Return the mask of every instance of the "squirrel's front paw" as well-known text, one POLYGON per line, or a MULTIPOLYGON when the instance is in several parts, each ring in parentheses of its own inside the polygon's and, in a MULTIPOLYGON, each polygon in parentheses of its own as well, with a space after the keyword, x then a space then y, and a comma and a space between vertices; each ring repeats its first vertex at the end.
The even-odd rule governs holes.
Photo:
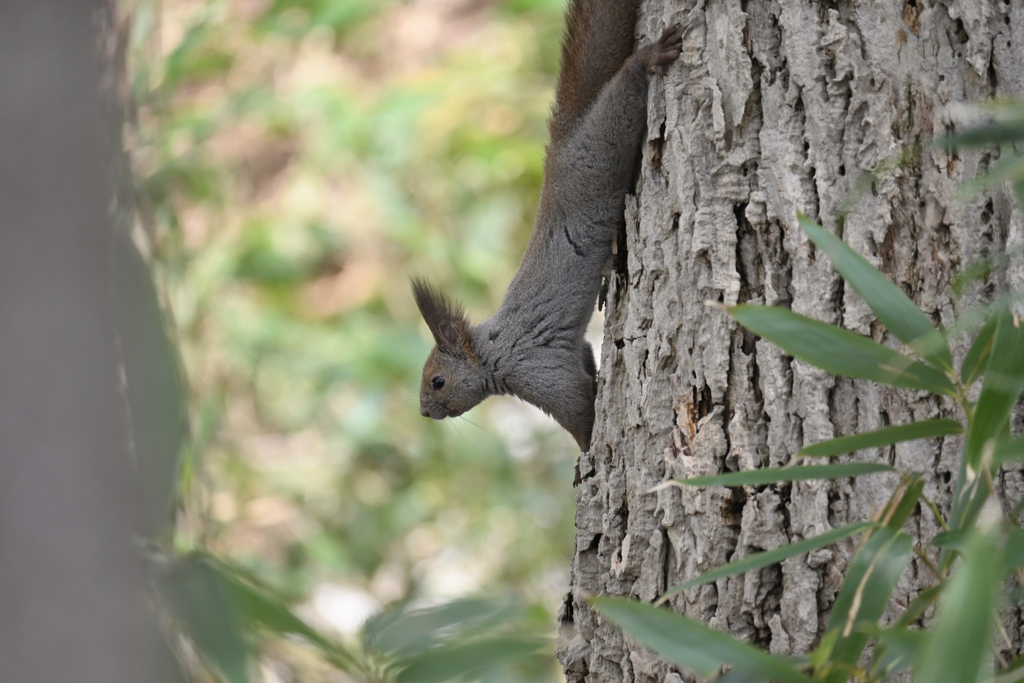
POLYGON ((648 64, 648 71, 662 75, 666 73, 668 65, 677 59, 681 53, 682 43, 682 29, 678 23, 665 30, 653 48, 653 54, 648 64))

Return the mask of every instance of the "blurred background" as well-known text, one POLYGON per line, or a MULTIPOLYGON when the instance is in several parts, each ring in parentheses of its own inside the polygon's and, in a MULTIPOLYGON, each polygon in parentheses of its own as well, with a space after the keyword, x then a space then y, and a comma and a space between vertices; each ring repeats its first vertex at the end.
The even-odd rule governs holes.
MULTIPOLYGON (((181 468, 177 520, 170 543, 178 554, 205 553, 237 568, 280 596, 309 624, 345 642, 355 639, 367 617, 393 604, 431 605, 465 595, 508 596, 527 606, 537 634, 554 634, 556 612, 566 588, 573 541, 573 465, 578 452, 570 437, 539 411, 514 399, 490 399, 464 418, 437 424, 418 415, 419 375, 432 341, 410 297, 409 275, 425 275, 465 303, 476 322, 496 311, 528 240, 537 201, 562 28, 563 0, 139 0, 125 4, 130 32, 129 79, 136 109, 127 131, 141 218, 136 237, 152 264, 184 367, 191 415, 191 439, 181 468)), ((317 652, 287 639, 268 637, 259 643, 259 671, 264 681, 349 680, 317 652)), ((555 661, 546 657, 499 677, 487 680, 561 680, 555 661)))

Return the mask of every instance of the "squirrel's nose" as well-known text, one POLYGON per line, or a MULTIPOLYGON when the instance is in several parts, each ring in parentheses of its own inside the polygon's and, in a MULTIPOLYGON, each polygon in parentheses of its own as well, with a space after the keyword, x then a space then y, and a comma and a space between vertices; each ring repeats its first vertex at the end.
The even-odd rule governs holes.
POLYGON ((421 405, 420 414, 425 417, 430 417, 429 413, 426 407, 421 405))

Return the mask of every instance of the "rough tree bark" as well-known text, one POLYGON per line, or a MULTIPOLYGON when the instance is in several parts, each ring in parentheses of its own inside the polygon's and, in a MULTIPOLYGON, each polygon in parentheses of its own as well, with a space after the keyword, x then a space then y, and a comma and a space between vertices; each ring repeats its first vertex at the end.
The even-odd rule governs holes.
MULTIPOLYGON (((785 464, 804 444, 893 424, 952 414, 952 402, 828 376, 745 332, 707 302, 753 302, 784 307, 895 344, 797 227, 798 210, 831 228, 860 175, 911 143, 966 126, 970 112, 958 104, 1024 95, 1024 0, 922 0, 845 2, 714 0, 648 0, 637 33, 648 41, 673 20, 686 27, 685 47, 679 66, 652 87, 647 148, 635 200, 628 203, 625 254, 610 277, 593 448, 580 462, 584 480, 577 493, 577 537, 570 592, 562 609, 565 636, 558 653, 569 681, 681 681, 689 676, 629 643, 584 601, 589 594, 626 595, 649 601, 678 582, 730 561, 869 517, 894 490, 896 475, 743 490, 648 490, 666 479, 785 464)), ((844 239, 902 286, 934 321, 948 326, 958 314, 997 292, 1024 285, 1022 216, 1007 188, 965 201, 954 197, 957 187, 993 161, 994 151, 951 154, 936 150, 879 180, 857 200, 845 221, 844 239), (956 297, 950 283, 963 266, 1005 250, 1010 262, 956 297)), ((849 543, 676 595, 672 608, 776 652, 806 653, 819 639, 853 547, 849 543)), ((948 438, 906 444, 865 454, 904 470, 932 472, 925 493, 948 511, 962 439, 948 438)), ((886 617, 891 619, 928 581, 927 572, 915 558, 903 575, 886 617)), ((1012 609, 1003 623, 1016 649, 1022 641, 1021 614, 1012 609)), ((937 532, 930 515, 910 519, 907 531, 928 538, 937 532)), ((1004 473, 1001 484, 1016 499, 1024 490, 1020 471, 1004 473)), ((954 340, 954 354, 962 359, 968 340, 954 340)))

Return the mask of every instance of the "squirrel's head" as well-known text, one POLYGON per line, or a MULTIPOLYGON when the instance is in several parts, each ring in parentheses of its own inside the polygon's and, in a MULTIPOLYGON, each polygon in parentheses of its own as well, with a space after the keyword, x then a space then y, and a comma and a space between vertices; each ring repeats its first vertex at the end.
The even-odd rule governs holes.
POLYGON ((448 417, 457 417, 482 401, 488 394, 485 383, 483 366, 474 350, 470 332, 471 328, 462 308, 423 280, 413 279, 412 286, 416 303, 437 344, 428 357, 423 370, 420 393, 420 411, 422 415, 439 420, 448 417))

